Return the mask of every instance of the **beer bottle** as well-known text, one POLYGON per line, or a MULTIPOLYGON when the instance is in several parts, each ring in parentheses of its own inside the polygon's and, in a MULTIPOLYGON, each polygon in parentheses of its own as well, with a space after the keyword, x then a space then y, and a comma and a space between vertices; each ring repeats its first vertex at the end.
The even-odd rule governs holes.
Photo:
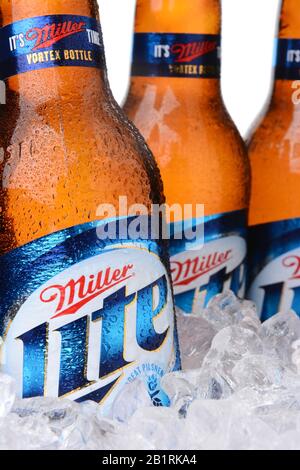
POLYGON ((249 141, 249 150, 253 176, 251 201, 250 205, 249 280, 248 296, 256 302, 263 321, 280 311, 285 312, 293 308, 300 316, 300 206, 297 196, 300 186, 300 108, 297 102, 297 84, 293 83, 300 79, 300 19, 299 2, 295 0, 284 0, 282 4, 275 70, 275 81, 268 109, 249 141))
POLYGON ((220 84, 220 56, 221 2, 216 0, 192 0, 185 2, 178 0, 137 0, 137 6, 131 83, 125 110, 145 137, 157 160, 162 174, 167 202, 171 207, 175 204, 190 205, 204 204, 205 219, 193 215, 192 219, 182 218, 192 225, 192 232, 198 234, 191 244, 185 234, 184 224, 179 224, 170 217, 172 237, 171 244, 171 266, 176 306, 185 313, 196 312, 206 306, 213 295, 220 293, 226 289, 232 289, 236 294, 243 295, 245 287, 245 267, 246 247, 245 236, 249 191, 249 164, 244 144, 223 103, 220 84), (204 245, 200 228, 204 223, 204 245), (180 239, 180 229, 184 232, 180 239))
POLYGON ((99 17, 96 0, 55 0, 47 2, 39 0, 0 0, 0 79, 4 81, 6 89, 6 104, 1 106, 0 123, 1 180, 0 335, 4 340, 4 370, 15 378, 19 396, 26 398, 39 396, 66 397, 76 401, 93 400, 108 408, 125 385, 140 376, 145 380, 155 404, 168 404, 168 399, 160 388, 161 376, 179 365, 174 335, 174 312, 166 246, 156 237, 144 236, 141 232, 134 235, 132 224, 138 221, 135 216, 125 218, 118 205, 119 197, 127 198, 128 205, 139 204, 150 210, 152 203, 160 204, 164 201, 160 176, 152 155, 139 135, 114 102, 108 85, 99 17), (110 209, 116 208, 114 217, 108 216, 110 209))

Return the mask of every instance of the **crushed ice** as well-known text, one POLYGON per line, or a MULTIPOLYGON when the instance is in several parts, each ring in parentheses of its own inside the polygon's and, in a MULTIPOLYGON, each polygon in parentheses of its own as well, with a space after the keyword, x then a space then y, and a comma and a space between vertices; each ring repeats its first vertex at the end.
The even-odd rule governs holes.
POLYGON ((140 379, 130 384, 115 401, 109 417, 104 417, 99 406, 91 401, 80 405, 66 400, 36 398, 25 400, 16 399, 13 379, 0 373, 0 449, 63 449, 136 450, 255 449, 300 449, 300 319, 294 312, 280 313, 261 325, 252 302, 238 300, 230 291, 213 299, 206 310, 197 316, 185 316, 178 313, 178 326, 184 371, 164 376, 162 384, 171 401, 171 408, 156 408, 152 406, 144 385, 140 379))

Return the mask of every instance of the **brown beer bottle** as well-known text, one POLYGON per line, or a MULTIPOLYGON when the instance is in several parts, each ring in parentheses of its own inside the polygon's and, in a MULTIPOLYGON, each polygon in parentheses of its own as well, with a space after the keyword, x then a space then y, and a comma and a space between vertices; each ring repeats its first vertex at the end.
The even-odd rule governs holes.
POLYGON ((166 246, 154 237, 133 232, 135 217, 128 218, 118 207, 119 196, 127 197, 127 204, 142 204, 149 210, 152 203, 161 204, 164 200, 159 172, 152 156, 140 135, 127 120, 114 101, 108 86, 99 14, 96 0, 0 0, 0 74, 6 88, 6 104, 0 107, 1 199, 0 273, 0 335, 4 340, 4 370, 16 379, 19 397, 47 396, 66 397, 79 401, 90 399, 109 407, 124 385, 140 377, 144 377, 155 404, 166 404, 168 400, 160 388, 160 376, 179 365, 174 335, 174 312, 166 246))
POLYGON ((249 193, 249 163, 242 140, 228 113, 222 100, 220 82, 220 56, 221 2, 216 0, 192 0, 185 2, 178 0, 138 0, 137 4, 131 84, 125 110, 146 139, 159 164, 169 205, 204 204, 205 216, 189 220, 194 230, 204 223, 204 247, 201 235, 190 243, 185 236, 184 224, 172 223, 171 264, 175 294, 175 304, 186 313, 195 312, 207 305, 212 296, 228 288, 243 296, 245 287, 245 274, 244 263, 246 255, 245 233, 249 193), (184 231, 180 239, 180 230, 184 231))
POLYGON ((267 110, 259 124, 253 131, 249 144, 249 150, 253 176, 250 209, 250 250, 249 285, 248 296, 256 302, 262 320, 268 319, 279 311, 286 312, 293 308, 300 316, 300 205, 297 196, 300 186, 300 109, 296 81, 300 79, 300 19, 299 2, 295 0, 284 0, 282 5, 274 75, 275 80, 270 102, 267 110))

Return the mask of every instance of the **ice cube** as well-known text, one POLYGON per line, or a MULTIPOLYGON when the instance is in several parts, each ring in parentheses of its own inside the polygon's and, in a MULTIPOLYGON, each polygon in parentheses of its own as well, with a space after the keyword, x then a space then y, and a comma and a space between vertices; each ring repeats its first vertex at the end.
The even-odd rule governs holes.
POLYGON ((300 340, 298 340, 293 342, 291 348, 292 350, 291 361, 298 375, 300 375, 300 340))
POLYGON ((198 369, 201 367, 203 360, 211 345, 212 340, 216 333, 216 330, 207 321, 200 317, 195 315, 187 315, 179 314, 177 317, 177 324, 179 339, 182 366, 183 370, 192 369, 198 369))
POLYGON ((226 399, 230 397, 233 393, 233 389, 229 383, 226 376, 223 372, 219 373, 219 371, 215 369, 203 369, 200 373, 198 378, 197 385, 197 397, 207 400, 217 400, 226 399))
POLYGON ((300 338, 300 318, 292 311, 285 313, 279 313, 268 320, 263 325, 261 331, 261 335, 264 345, 265 352, 270 355, 277 354, 282 361, 297 371, 298 366, 292 362, 295 359, 293 346, 300 338))
MULTIPOLYGON (((84 413, 84 408, 77 403, 67 400, 61 400, 53 398, 38 398, 17 401, 13 409, 14 414, 21 418, 25 419, 24 423, 29 418, 34 421, 39 422, 47 422, 48 431, 54 434, 58 438, 57 448, 66 450, 85 449, 93 449, 99 446, 98 440, 101 440, 102 434, 97 422, 89 415, 84 413)), ((39 440, 37 439, 37 445, 39 440)))
POLYGON ((281 437, 276 430, 272 428, 266 420, 257 415, 249 406, 247 399, 241 399, 240 395, 235 393, 231 398, 219 401, 211 400, 200 400, 194 401, 188 410, 185 431, 187 439, 192 448, 211 450, 249 450, 258 449, 272 450, 280 447, 281 437))
POLYGON ((14 403, 15 399, 15 384, 13 380, 13 379, 6 375, 0 373, 0 418, 6 416, 10 411, 14 403))
POLYGON ((231 291, 218 295, 209 302, 207 309, 203 309, 200 313, 200 317, 205 320, 217 331, 219 331, 224 328, 233 324, 233 319, 231 311, 234 306, 237 308, 237 305, 239 305, 239 301, 231 291))
POLYGON ((145 382, 142 378, 138 378, 131 383, 127 384, 121 391, 114 402, 111 409, 109 416, 111 418, 121 422, 127 422, 132 415, 141 407, 150 407, 152 403, 145 382))
POLYGON ((275 450, 280 440, 280 436, 263 420, 254 415, 249 415, 246 410, 240 410, 233 418, 228 429, 228 438, 225 446, 225 450, 275 450))
POLYGON ((261 322, 258 316, 256 307, 254 303, 250 301, 241 301, 240 306, 233 314, 235 324, 243 328, 251 330, 258 334, 261 329, 261 322))
POLYGON ((225 291, 224 293, 217 295, 209 302, 208 307, 209 308, 217 309, 222 312, 226 312, 230 314, 232 314, 238 310, 240 309, 241 304, 241 300, 236 297, 232 291, 225 291))
POLYGON ((69 400, 53 398, 39 397, 21 400, 17 400, 13 408, 13 413, 17 414, 21 418, 29 416, 43 417, 44 416, 48 418, 54 429, 60 430, 71 425, 75 422, 79 409, 79 404, 76 403, 69 400))
POLYGON ((252 356, 245 357, 239 361, 233 369, 232 373, 237 389, 240 389, 250 387, 260 390, 269 389, 272 387, 281 387, 290 388, 300 386, 300 377, 284 366, 284 365, 279 359, 260 355, 254 355, 252 356))
POLYGON ((161 450, 175 450, 184 449, 185 438, 183 432, 182 433, 184 427, 183 420, 179 418, 177 411, 173 409, 160 407, 160 408, 153 407, 151 408, 143 408, 138 410, 129 421, 129 428, 136 433, 138 433, 151 444, 153 448, 161 450))
POLYGON ((229 400, 216 401, 207 399, 209 400, 197 400, 193 402, 188 410, 185 431, 187 439, 191 448, 211 450, 224 449, 227 447, 227 443, 230 423, 232 419, 233 407, 233 402, 229 400))
POLYGON ((227 326, 234 325, 240 326, 246 329, 250 329, 257 333, 260 329, 261 323, 258 317, 256 307, 254 303, 249 301, 238 299, 231 291, 227 291, 213 298, 208 304, 208 308, 200 312, 200 316, 208 322, 218 331, 219 331, 227 326))
POLYGON ((235 390, 235 382, 232 376, 232 371, 237 362, 244 357, 255 354, 257 355, 262 354, 263 350, 262 342, 258 336, 253 331, 236 326, 230 326, 220 331, 213 340, 211 348, 204 360, 200 376, 198 389, 201 396, 201 388, 206 389, 205 384, 207 384, 208 390, 212 389, 213 395, 210 395, 205 392, 205 398, 222 398, 227 397, 230 389, 235 390))
POLYGON ((198 316, 179 317, 179 329, 186 362, 190 366, 188 370, 165 375, 162 380, 162 387, 170 398, 171 408, 153 407, 142 379, 138 379, 122 391, 113 405, 111 415, 104 417, 102 408, 93 402, 78 403, 50 398, 37 398, 15 401, 13 380, 0 374, 0 449, 95 450, 191 450, 195 449, 222 450, 282 449, 293 450, 300 449, 300 334, 299 319, 292 313, 277 315, 260 326, 253 303, 237 299, 232 293, 228 292, 217 297, 210 303, 209 310, 198 316), (210 344, 210 350, 203 356, 210 344))
MULTIPOLYGON (((278 385, 258 387, 252 387, 244 388, 234 395, 235 401, 243 403, 249 415, 257 417, 268 425, 271 429, 277 433, 277 440, 279 440, 277 447, 280 448, 280 436, 284 433, 297 430, 300 414, 300 391, 299 384, 295 383, 287 388, 278 385)), ((274 448, 276 446, 274 440, 274 448)))
POLYGON ((154 450, 157 448, 145 437, 144 432, 139 431, 128 427, 122 426, 119 430, 115 435, 111 435, 110 442, 109 446, 105 448, 108 450, 127 450, 125 451, 132 450, 154 450))
POLYGON ((162 379, 161 383, 162 387, 168 396, 171 402, 171 406, 179 412, 181 416, 185 416, 187 409, 192 402, 196 396, 196 385, 199 374, 199 370, 190 370, 183 372, 177 372, 170 374, 165 375, 162 379))
POLYGON ((4 419, 0 419, 0 449, 5 450, 54 450, 58 449, 58 444, 59 440, 57 435, 52 431, 48 425, 48 418, 44 416, 43 417, 29 416, 21 418, 16 414, 11 413, 4 419))

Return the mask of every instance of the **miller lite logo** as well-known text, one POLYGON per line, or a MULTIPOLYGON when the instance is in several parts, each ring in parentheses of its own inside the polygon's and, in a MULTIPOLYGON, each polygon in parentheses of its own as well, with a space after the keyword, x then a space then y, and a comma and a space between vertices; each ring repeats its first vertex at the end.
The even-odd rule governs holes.
POLYGON ((212 296, 222 292, 227 289, 231 289, 237 294, 242 296, 244 294, 245 280, 245 268, 244 264, 247 250, 246 241, 241 236, 228 236, 206 243, 202 249, 193 249, 177 254, 171 258, 171 269, 175 298, 182 294, 190 294, 193 306, 193 310, 185 313, 191 313, 205 307, 212 296))
POLYGON ((300 316, 300 248, 290 251, 274 259, 266 265, 256 277, 249 289, 248 295, 257 305, 259 314, 263 319, 267 319, 280 312, 286 312, 292 309, 300 316))
POLYGON ((160 377, 174 366, 175 355, 174 348, 174 312, 170 285, 166 269, 158 257, 146 250, 134 246, 129 249, 118 248, 87 259, 68 268, 37 289, 21 306, 8 326, 5 335, 4 350, 5 363, 2 368, 16 379, 19 396, 25 398, 37 396, 66 397, 76 401, 93 400, 109 407, 116 395, 127 382, 150 371, 160 377))

